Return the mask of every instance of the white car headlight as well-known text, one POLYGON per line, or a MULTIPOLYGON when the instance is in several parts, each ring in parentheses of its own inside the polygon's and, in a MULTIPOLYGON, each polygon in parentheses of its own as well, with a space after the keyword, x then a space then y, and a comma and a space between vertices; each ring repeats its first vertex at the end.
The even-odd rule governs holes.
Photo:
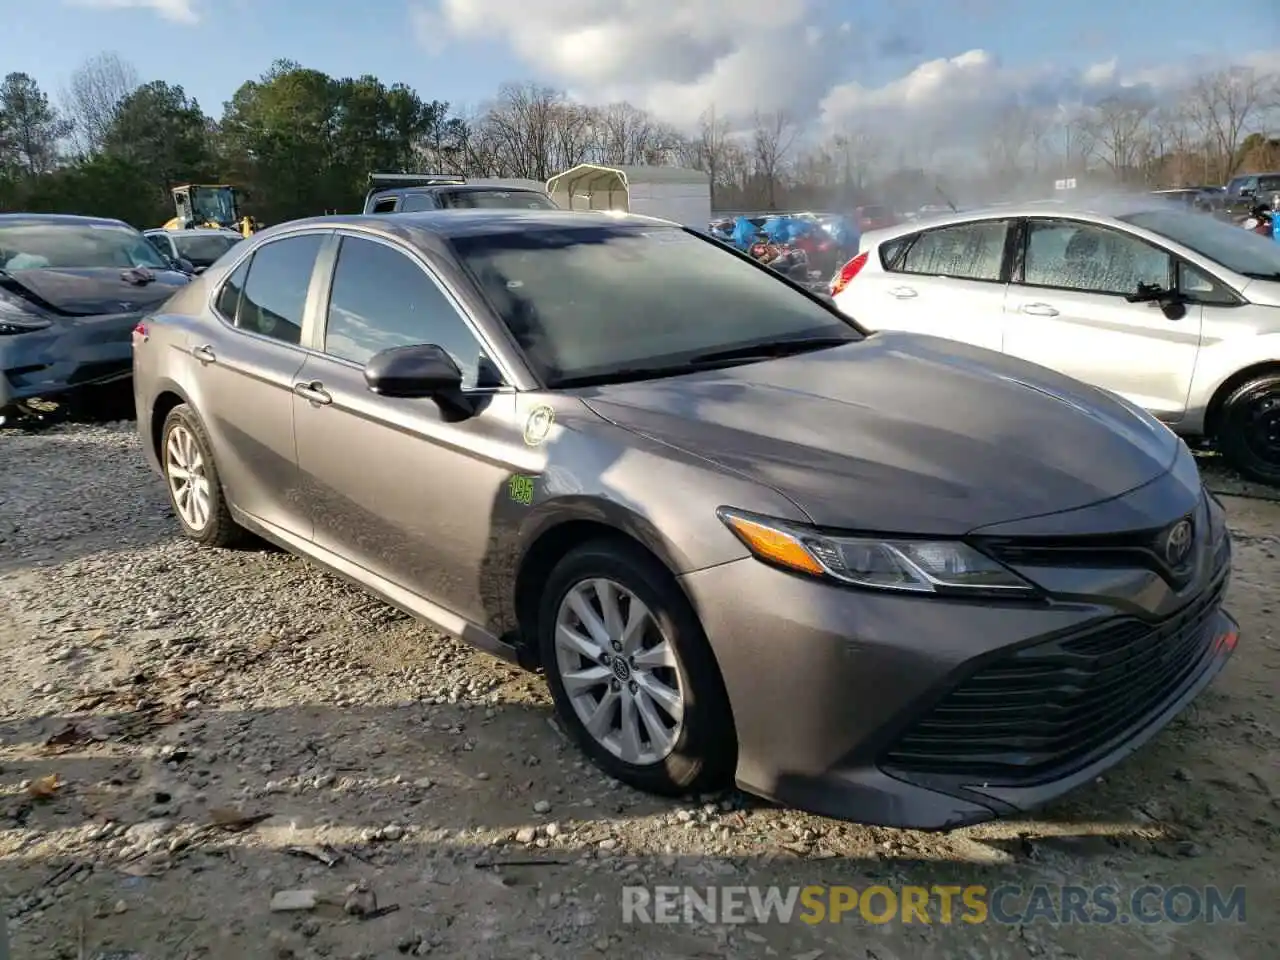
POLYGON ((962 541, 833 536, 803 526, 722 507, 717 514, 758 560, 795 572, 871 589, 936 594, 973 593, 1035 594, 1035 587, 992 558, 962 541))

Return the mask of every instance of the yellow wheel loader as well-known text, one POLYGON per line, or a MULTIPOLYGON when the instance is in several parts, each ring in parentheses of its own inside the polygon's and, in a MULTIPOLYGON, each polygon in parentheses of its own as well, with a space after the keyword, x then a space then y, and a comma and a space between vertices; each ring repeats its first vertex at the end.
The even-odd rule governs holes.
POLYGON ((176 216, 163 225, 163 229, 174 230, 197 228, 216 228, 236 230, 246 237, 255 232, 256 225, 251 217, 240 215, 237 190, 230 185, 186 184, 172 188, 176 216))

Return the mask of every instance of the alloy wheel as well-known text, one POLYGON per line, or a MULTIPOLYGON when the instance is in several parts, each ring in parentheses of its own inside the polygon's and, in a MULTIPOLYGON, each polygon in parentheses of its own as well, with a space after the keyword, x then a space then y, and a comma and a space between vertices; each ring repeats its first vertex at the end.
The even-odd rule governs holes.
POLYGON ((191 530, 201 532, 209 522, 211 514, 210 484, 207 476, 205 462, 195 437, 187 427, 177 424, 170 430, 166 445, 165 472, 174 504, 182 519, 191 530))
POLYGON ((613 580, 598 578, 577 582, 563 597, 556 617, 554 645, 560 680, 577 717, 594 740, 624 763, 640 766, 655 764, 665 759, 675 747, 682 732, 686 705, 674 648, 647 606, 633 593, 613 580))

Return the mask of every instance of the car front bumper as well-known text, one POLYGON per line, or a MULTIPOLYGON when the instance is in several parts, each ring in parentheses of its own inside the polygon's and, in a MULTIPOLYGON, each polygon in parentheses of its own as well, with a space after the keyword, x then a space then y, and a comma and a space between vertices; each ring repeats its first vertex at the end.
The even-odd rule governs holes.
POLYGON ((1095 778, 1156 734, 1220 672, 1237 642, 1237 624, 1220 608, 1230 569, 1230 543, 1225 534, 1205 547, 1196 578, 1178 594, 1153 573, 1118 569, 1072 570, 1073 583, 1089 582, 1089 591, 1023 604, 954 600, 848 589, 791 575, 749 558, 688 574, 680 578, 701 619, 725 680, 738 740, 737 783, 745 791, 819 814, 887 826, 942 830, 1031 809, 1095 778))
POLYGON ((108 383, 126 378, 132 374, 131 332, 143 316, 132 313, 97 317, 60 319, 48 328, 12 335, 0 335, 0 408, 21 399, 52 398, 80 387, 108 383))

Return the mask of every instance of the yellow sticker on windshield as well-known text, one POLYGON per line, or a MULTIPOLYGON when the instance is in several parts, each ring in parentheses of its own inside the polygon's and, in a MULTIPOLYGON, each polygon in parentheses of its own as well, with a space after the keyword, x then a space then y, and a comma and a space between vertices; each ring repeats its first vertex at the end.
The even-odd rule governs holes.
POLYGON ((530 413, 524 429, 524 442, 530 446, 537 446, 544 442, 549 434, 554 420, 554 410, 548 406, 539 406, 530 413))

